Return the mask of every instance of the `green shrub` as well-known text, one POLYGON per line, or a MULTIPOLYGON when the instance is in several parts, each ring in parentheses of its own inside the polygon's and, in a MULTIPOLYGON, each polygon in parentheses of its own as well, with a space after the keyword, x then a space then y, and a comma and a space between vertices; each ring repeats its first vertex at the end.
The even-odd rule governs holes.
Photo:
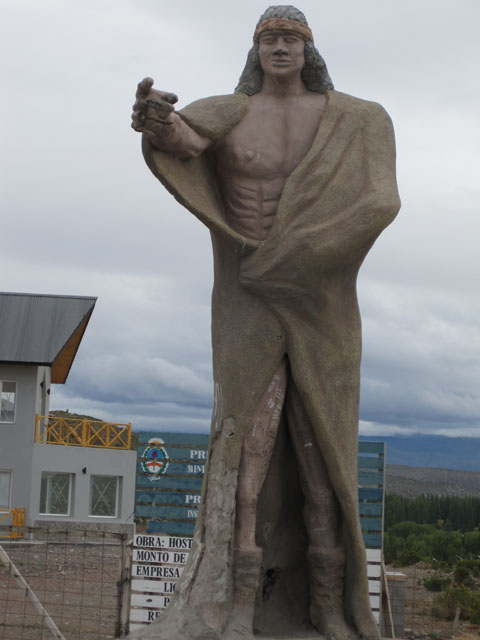
POLYGON ((409 566, 415 564, 420 561, 420 557, 416 551, 412 549, 404 549, 398 553, 394 566, 403 567, 409 566))
POLYGON ((450 582, 450 578, 446 577, 438 576, 433 576, 424 578, 423 583, 426 589, 431 592, 440 592, 444 590, 449 586, 450 582))
POLYGON ((438 618, 448 620, 452 620, 454 619, 457 606, 454 589, 448 587, 434 598, 432 610, 433 615, 438 618))
POLYGON ((470 566, 468 561, 461 561, 456 564, 454 571, 454 579, 456 584, 459 585, 472 586, 473 582, 472 577, 472 570, 470 566))
POLYGON ((462 619, 470 619, 471 624, 480 624, 480 593, 469 590, 463 584, 458 587, 448 587, 435 597, 432 612, 436 617, 453 621, 457 607, 460 607, 460 614, 462 619))

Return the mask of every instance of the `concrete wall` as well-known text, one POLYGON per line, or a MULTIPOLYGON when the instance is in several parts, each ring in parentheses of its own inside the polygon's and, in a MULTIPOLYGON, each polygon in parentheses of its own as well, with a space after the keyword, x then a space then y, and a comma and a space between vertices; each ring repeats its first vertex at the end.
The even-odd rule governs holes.
MULTIPOLYGON (((46 377, 45 392, 50 380, 50 369, 43 367, 0 364, 0 380, 15 381, 17 385, 15 423, 0 423, 0 470, 11 471, 11 491, 10 508, 27 508, 28 515, 32 477, 32 468, 31 464, 34 440, 35 420, 36 409, 41 407, 43 390, 40 386, 41 381, 46 377)), ((48 395, 44 398, 48 414, 48 395)))
POLYGON ((132 451, 103 449, 35 443, 33 448, 32 465, 32 478, 30 502, 30 518, 34 520, 64 522, 103 523, 113 524, 118 523, 133 523, 135 503, 136 452, 132 451), (72 474, 72 497, 69 516, 39 514, 41 478, 44 471, 72 474), (120 478, 117 517, 102 517, 89 515, 91 475, 115 476, 120 478))

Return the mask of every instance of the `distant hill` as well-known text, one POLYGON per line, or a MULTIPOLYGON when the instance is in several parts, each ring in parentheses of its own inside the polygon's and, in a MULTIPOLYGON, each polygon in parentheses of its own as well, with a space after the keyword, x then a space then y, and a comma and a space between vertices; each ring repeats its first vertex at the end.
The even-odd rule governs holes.
POLYGON ((75 420, 83 420, 98 421, 102 421, 101 419, 93 417, 88 415, 72 413, 67 410, 53 410, 49 412, 49 415, 59 418, 65 418, 75 420))
POLYGON ((386 491, 409 497, 415 497, 423 494, 445 496, 455 496, 459 497, 470 496, 480 497, 480 471, 464 471, 427 467, 418 467, 399 465, 391 465, 387 463, 386 472, 386 491))
POLYGON ((382 441, 386 443, 386 459, 387 465, 407 465, 411 467, 433 467, 443 469, 452 469, 464 471, 480 471, 480 438, 454 438, 442 436, 420 435, 412 435, 407 437, 393 436, 360 436, 360 440, 373 441, 382 441))
MULTIPOLYGON (((49 412, 50 416, 58 418, 62 418, 74 420, 85 420, 95 422, 103 422, 102 419, 83 414, 78 414, 70 412, 67 410, 53 410, 49 412)), ((137 450, 138 442, 138 436, 133 430, 131 433, 131 439, 130 450, 137 450)))

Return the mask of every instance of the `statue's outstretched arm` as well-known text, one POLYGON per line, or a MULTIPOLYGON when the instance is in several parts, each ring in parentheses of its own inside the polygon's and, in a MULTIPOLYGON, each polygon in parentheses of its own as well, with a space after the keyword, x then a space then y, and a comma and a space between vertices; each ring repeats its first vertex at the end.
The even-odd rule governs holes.
POLYGON ((183 120, 175 113, 174 106, 178 99, 175 94, 153 89, 153 79, 146 77, 137 85, 136 100, 133 106, 132 121, 132 128, 144 134, 152 145, 161 150, 172 154, 181 159, 187 159, 197 157, 210 146, 211 140, 198 134, 183 120))

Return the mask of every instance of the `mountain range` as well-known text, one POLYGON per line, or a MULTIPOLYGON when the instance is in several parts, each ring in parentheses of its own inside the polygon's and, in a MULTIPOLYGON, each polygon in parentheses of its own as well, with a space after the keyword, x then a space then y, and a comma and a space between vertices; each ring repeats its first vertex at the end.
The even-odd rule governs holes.
POLYGON ((360 436, 360 440, 371 441, 382 441, 386 443, 386 460, 387 466, 394 465, 405 465, 415 467, 431 467, 467 471, 480 471, 480 438, 459 438, 431 435, 416 434, 409 436, 360 436))

